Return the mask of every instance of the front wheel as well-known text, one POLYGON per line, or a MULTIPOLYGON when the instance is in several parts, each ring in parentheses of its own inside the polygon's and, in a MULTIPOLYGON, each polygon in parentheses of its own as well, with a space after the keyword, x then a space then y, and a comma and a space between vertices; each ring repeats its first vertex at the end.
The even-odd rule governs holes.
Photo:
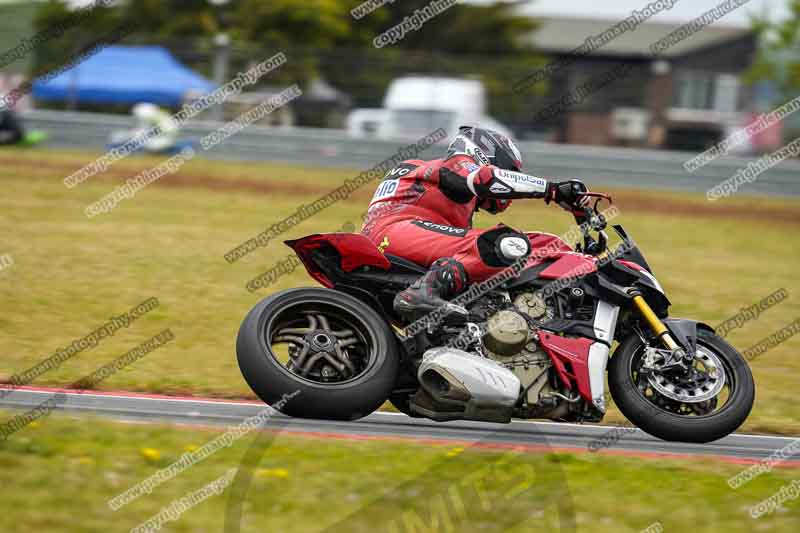
POLYGON ((289 415, 298 417, 353 420, 367 415, 376 409, 386 400, 396 381, 399 361, 396 338, 389 326, 372 308, 347 294, 330 289, 312 288, 299 288, 279 292, 264 299, 252 309, 241 325, 237 339, 237 357, 241 372, 252 390, 266 403, 273 404, 285 396, 292 398, 279 409, 289 415))
POLYGON ((698 333, 697 348, 694 361, 685 372, 660 371, 659 349, 649 347, 657 341, 651 340, 646 344, 636 335, 632 335, 619 346, 609 364, 608 371, 609 388, 614 401, 629 420, 644 431, 663 440, 702 443, 717 440, 735 431, 747 418, 754 402, 755 390, 752 374, 745 360, 737 350, 713 332, 701 329, 698 333))

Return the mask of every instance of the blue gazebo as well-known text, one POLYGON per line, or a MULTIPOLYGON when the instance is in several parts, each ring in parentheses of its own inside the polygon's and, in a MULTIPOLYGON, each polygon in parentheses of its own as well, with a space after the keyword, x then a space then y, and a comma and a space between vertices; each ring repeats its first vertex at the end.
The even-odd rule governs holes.
POLYGON ((32 93, 35 99, 46 101, 69 101, 79 103, 106 104, 134 104, 138 102, 149 102, 160 105, 175 107, 182 103, 187 93, 204 94, 214 90, 214 84, 182 64, 165 48, 158 46, 131 46, 116 45, 107 47, 75 66, 48 81, 34 80, 32 93))

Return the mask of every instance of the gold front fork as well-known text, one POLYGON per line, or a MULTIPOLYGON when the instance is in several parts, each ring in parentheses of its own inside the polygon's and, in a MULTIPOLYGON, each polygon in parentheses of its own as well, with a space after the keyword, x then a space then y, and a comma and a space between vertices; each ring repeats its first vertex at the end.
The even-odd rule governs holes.
POLYGON ((676 350, 679 346, 672 337, 664 324, 657 316, 641 295, 635 295, 632 302, 655 334, 669 350, 676 350))

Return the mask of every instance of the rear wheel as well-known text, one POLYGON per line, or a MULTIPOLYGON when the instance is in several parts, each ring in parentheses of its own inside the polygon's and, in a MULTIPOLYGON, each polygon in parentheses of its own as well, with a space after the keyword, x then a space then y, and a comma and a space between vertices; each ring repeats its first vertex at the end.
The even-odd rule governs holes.
POLYGON ((608 377, 611 395, 623 414, 638 427, 652 435, 665 440, 701 443, 717 440, 735 431, 749 415, 754 401, 755 389, 751 372, 746 362, 736 349, 711 331, 700 329, 698 333, 697 349, 693 363, 685 372, 660 372, 658 350, 648 348, 637 335, 633 335, 620 345, 609 364, 608 377))
POLYGON ((331 289, 299 288, 276 293, 260 302, 247 316, 240 328, 237 340, 237 357, 241 372, 252 390, 269 405, 285 396, 296 395, 280 409, 284 413, 298 417, 353 420, 370 414, 386 400, 395 382, 398 369, 398 356, 395 336, 387 324, 373 309, 351 296, 331 289))

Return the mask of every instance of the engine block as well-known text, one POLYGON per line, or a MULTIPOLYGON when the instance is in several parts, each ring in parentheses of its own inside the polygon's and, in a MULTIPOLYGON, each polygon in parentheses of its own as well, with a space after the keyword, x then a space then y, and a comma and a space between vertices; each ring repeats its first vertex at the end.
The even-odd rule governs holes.
MULTIPOLYGON (((521 313, 513 309, 504 309, 492 315, 486 323, 486 330, 482 342, 486 355, 515 374, 527 392, 525 400, 529 406, 537 405, 542 394, 551 392, 548 376, 552 363, 547 355, 539 348, 535 336, 532 332, 529 320, 521 313)), ((532 294, 517 296, 517 302, 526 296, 526 303, 532 301, 532 294)))

